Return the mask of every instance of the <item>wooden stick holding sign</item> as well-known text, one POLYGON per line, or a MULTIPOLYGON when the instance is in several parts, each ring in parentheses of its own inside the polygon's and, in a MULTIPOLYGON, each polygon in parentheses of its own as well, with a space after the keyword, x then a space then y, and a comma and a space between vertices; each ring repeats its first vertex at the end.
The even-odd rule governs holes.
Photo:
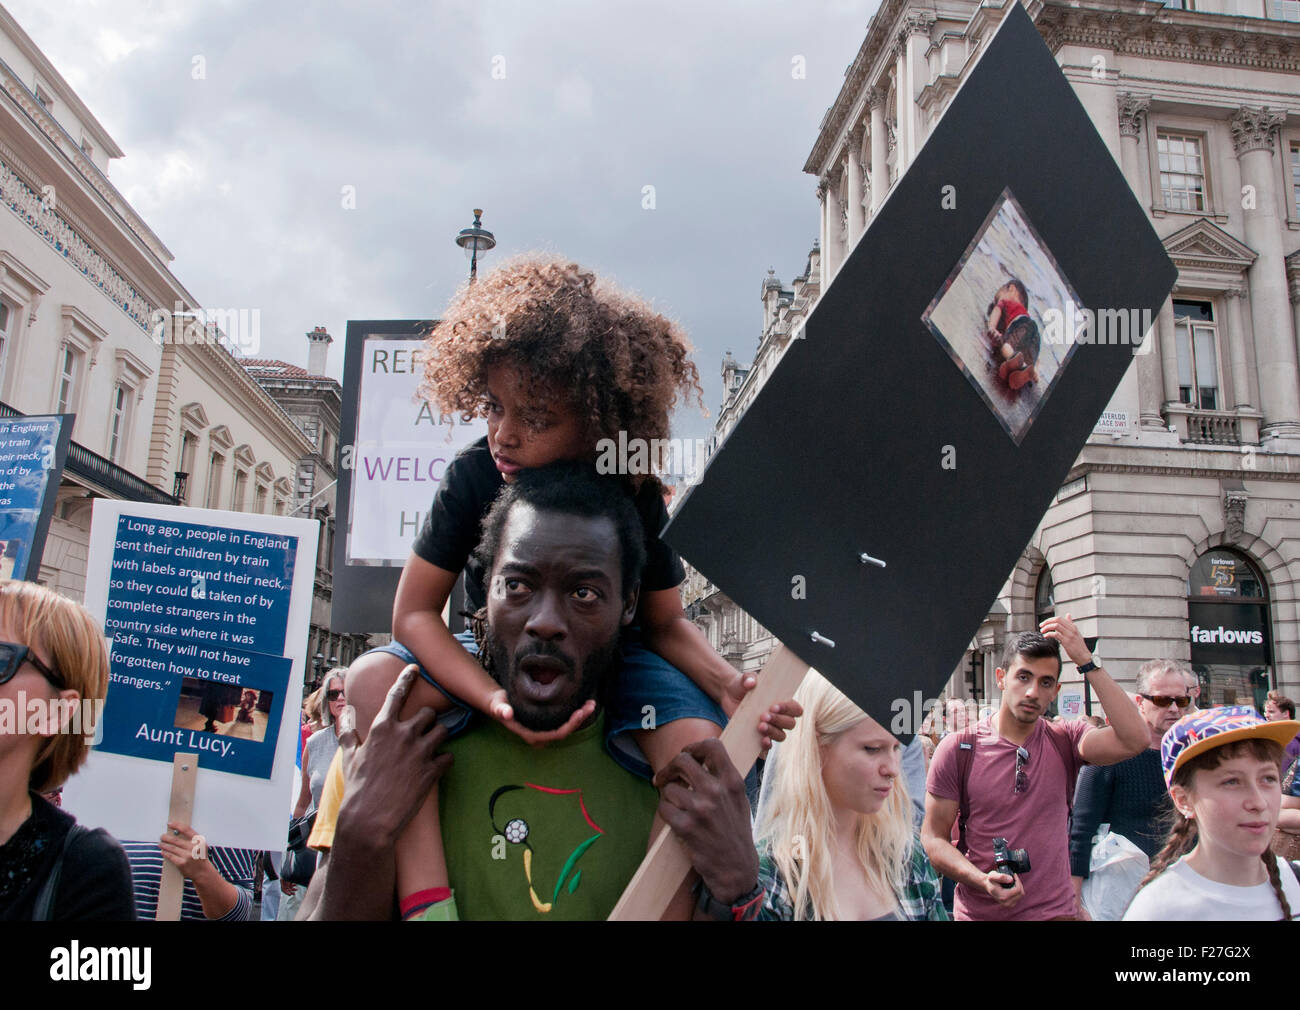
MULTIPOLYGON (((757 729, 761 715, 774 704, 790 699, 810 667, 784 646, 779 646, 758 678, 756 685, 743 700, 721 736, 721 741, 742 778, 760 755, 762 739, 757 729)), ((682 844, 667 826, 652 846, 609 917, 610 921, 659 920, 693 867, 682 844)))
MULTIPOLYGON (((168 822, 192 823, 195 789, 198 765, 198 754, 177 752, 174 757, 172 784, 168 815, 168 822)), ((185 879, 177 866, 163 858, 155 919, 159 921, 175 921, 180 919, 185 879)))

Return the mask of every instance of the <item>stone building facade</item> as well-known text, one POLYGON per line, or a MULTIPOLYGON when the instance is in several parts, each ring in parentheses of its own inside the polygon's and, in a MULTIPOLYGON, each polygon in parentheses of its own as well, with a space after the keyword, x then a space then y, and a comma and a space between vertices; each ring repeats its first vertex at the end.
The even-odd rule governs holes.
MULTIPOLYGON (((1175 289, 1146 336, 1149 352, 1138 355, 953 676, 948 691, 957 697, 994 697, 993 670, 1006 638, 1053 612, 1071 612, 1113 674, 1130 683, 1144 659, 1168 654, 1192 663, 1202 681, 1203 702, 1258 702, 1269 685, 1300 692, 1300 251, 1300 7, 1253 0, 1198 0, 1195 11, 1138 0, 1031 1, 1026 7, 1180 271, 1175 289)), ((921 7, 902 0, 884 0, 821 127, 804 169, 818 178, 820 290, 824 290, 924 140, 1006 11, 999 5, 959 0, 921 7)), ((743 626, 711 587, 701 586, 689 601, 720 629, 743 626)), ((774 643, 759 628, 728 657, 757 667, 774 643)), ((746 402, 762 385, 756 368, 727 397, 746 402)), ((1084 691, 1067 663, 1066 690, 1084 691)))
POLYGON ((205 311, 169 268, 173 256, 108 179, 110 163, 124 152, 4 7, 0 7, 0 415, 75 414, 72 442, 40 568, 31 577, 74 599, 82 599, 93 500, 98 497, 286 514, 292 506, 293 482, 300 459, 314 451, 306 435, 239 365, 235 354, 259 339, 257 310, 205 311))

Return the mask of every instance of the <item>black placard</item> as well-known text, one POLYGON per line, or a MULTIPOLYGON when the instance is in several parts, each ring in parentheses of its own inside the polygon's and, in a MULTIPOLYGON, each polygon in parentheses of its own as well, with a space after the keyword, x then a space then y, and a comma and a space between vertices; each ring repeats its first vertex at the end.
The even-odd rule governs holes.
POLYGON ((742 608, 887 726, 893 699, 935 694, 948 679, 1129 365, 1141 332, 1123 344, 1055 343, 1054 320, 1075 332, 1084 310, 1106 310, 1113 340, 1119 321, 1154 319, 1177 273, 1118 167, 1025 11, 1015 4, 906 173, 897 183, 759 394, 712 458, 700 484, 691 489, 663 534, 670 544, 742 608), (1003 348, 986 331, 999 286, 1020 266, 1038 344, 1026 324, 1006 326, 1011 357, 1036 350, 1038 374, 1016 389, 1009 378, 1029 361, 1002 370, 1003 348), (887 562, 885 569, 859 560, 863 553, 887 562), (813 632, 836 644, 813 643, 813 632))

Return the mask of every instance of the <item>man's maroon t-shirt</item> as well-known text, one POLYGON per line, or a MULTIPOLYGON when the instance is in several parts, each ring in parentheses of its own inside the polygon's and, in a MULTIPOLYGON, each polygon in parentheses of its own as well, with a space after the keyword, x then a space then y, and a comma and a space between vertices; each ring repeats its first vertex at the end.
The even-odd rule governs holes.
MULTIPOLYGON (((957 920, 1045 920, 1077 913, 1069 866, 1067 784, 1072 788, 1079 768, 1085 763, 1078 755, 1078 741, 1092 727, 1081 719, 1060 724, 1055 732, 1067 731, 1073 763, 1065 769, 1058 746, 1049 737, 1045 719, 1039 719, 1024 746, 1031 758, 1024 766, 1026 789, 1015 793, 1016 744, 993 735, 990 719, 983 720, 975 727, 975 746, 967 787, 968 813, 966 823, 967 858, 984 873, 994 868, 992 838, 1005 837, 1011 849, 1027 849, 1032 869, 1021 877, 1025 896, 1008 911, 984 893, 959 884, 956 889, 954 909, 957 920)), ((960 801, 958 742, 962 734, 953 733, 944 738, 937 747, 928 775, 927 791, 942 799, 960 801)))

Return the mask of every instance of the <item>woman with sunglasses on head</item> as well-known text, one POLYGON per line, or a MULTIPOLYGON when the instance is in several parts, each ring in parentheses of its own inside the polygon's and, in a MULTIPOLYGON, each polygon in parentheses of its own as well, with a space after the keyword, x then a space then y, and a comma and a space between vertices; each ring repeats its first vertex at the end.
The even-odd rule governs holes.
MULTIPOLYGON (((1174 659, 1153 659, 1138 669, 1135 700, 1150 733, 1149 748, 1122 762, 1107 766, 1085 766, 1080 772, 1076 787, 1070 835, 1071 879, 1082 908, 1083 881, 1089 877, 1093 840, 1100 825, 1109 824, 1111 833, 1125 837, 1152 859, 1165 843, 1168 817, 1172 811, 1160 762, 1160 745, 1164 734, 1189 709, 1191 700, 1186 687, 1187 667, 1174 659)), ((1117 917, 1123 910, 1124 902, 1117 902, 1112 917, 1117 917)))
POLYGON ((1161 747, 1162 768, 1175 811, 1166 844, 1151 863, 1151 869, 1124 915, 1125 920, 1200 921, 1292 920, 1300 904, 1300 882, 1290 864, 1280 860, 1269 850, 1281 809, 1281 766, 1284 745, 1300 728, 1296 721, 1265 722, 1251 707, 1225 706, 1184 715, 1164 735, 1161 747))
MULTIPOLYGON (((325 780, 335 753, 338 749, 338 718, 344 707, 344 683, 347 667, 335 667, 329 671, 319 692, 319 703, 321 727, 308 738, 302 752, 302 784, 299 798, 293 812, 294 819, 304 817, 319 804, 325 780)), ((282 879, 279 884, 285 897, 280 903, 276 918, 281 921, 293 921, 306 888, 282 879)))
POLYGON ((88 830, 39 794, 55 791, 86 760, 94 727, 86 711, 104 699, 108 681, 108 659, 101 629, 81 606, 30 582, 0 581, 0 920, 127 920, 135 918, 130 867, 121 845, 102 829, 88 830))

